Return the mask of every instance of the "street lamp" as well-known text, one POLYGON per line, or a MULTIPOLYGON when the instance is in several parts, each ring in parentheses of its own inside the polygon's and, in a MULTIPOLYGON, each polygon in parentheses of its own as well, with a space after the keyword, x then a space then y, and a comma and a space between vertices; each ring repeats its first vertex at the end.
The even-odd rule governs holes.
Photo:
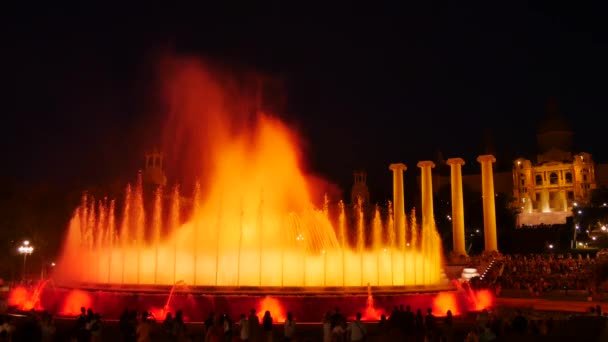
POLYGON ((18 252, 24 256, 23 269, 23 280, 25 280, 26 274, 26 264, 27 256, 33 253, 34 248, 27 239, 22 244, 18 249, 18 252))

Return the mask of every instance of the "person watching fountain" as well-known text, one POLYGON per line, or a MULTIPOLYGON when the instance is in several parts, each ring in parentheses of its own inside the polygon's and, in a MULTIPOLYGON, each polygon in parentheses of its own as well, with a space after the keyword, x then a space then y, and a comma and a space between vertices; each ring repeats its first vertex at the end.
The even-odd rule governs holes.
POLYGON ((342 317, 340 320, 335 326, 332 330, 332 334, 331 339, 332 342, 345 342, 346 334, 346 328, 347 328, 346 324, 346 320, 342 317))
POLYGON ((250 327, 245 314, 241 314, 241 315, 239 323, 240 337, 241 341, 248 341, 249 339, 250 334, 249 333, 249 329, 250 327))
POLYGON ((327 311, 324 317, 322 322, 323 332, 323 342, 329 342, 331 341, 332 331, 332 316, 330 311, 327 311))
POLYGON ((12 317, 7 315, 7 316, 2 317, 0 320, 0 341, 12 341, 12 337, 16 329, 15 325, 13 324, 12 317))
POLYGON ((144 311, 141 315, 141 320, 136 329, 137 342, 148 342, 152 341, 150 335, 152 327, 150 320, 148 319, 149 315, 148 311, 144 311))
POLYGON ((417 309, 416 312, 414 323, 414 333, 417 339, 423 339, 424 337, 425 324, 421 309, 417 309))
POLYGON ((249 338, 254 341, 258 339, 258 337, 261 333, 260 324, 258 316, 256 314, 256 310, 252 308, 250 314, 248 318, 249 330, 249 338))
POLYGON ((436 333, 437 324, 436 323, 436 318, 432 312, 432 308, 428 308, 427 310, 427 314, 425 318, 425 326, 428 340, 434 340, 436 333))
POLYGON ((454 332, 453 315, 451 310, 447 310, 446 316, 444 319, 441 333, 441 337, 442 341, 448 342, 452 342, 454 339, 454 332))
POLYGON ((81 335, 83 330, 86 330, 87 316, 86 308, 85 307, 81 307, 79 316, 77 317, 74 329, 74 334, 78 336, 79 335, 81 335))
POLYGON ((185 337, 186 333, 186 327, 183 320, 183 314, 181 310, 177 310, 173 319, 172 335, 178 340, 185 337))
POLYGON ((287 312, 287 317, 284 324, 284 342, 288 342, 292 341, 295 335, 295 328, 296 324, 295 320, 294 320, 291 312, 287 312))
POLYGON ((216 316, 212 326, 207 329, 205 342, 206 341, 211 342, 219 342, 224 341, 225 337, 224 332, 224 317, 222 316, 216 316))
POLYGON ((173 317, 171 313, 172 312, 167 312, 165 318, 163 322, 163 326, 166 333, 169 334, 171 333, 173 325, 173 317))
POLYGON ((234 325, 232 320, 228 314, 225 314, 222 316, 223 320, 223 328, 224 336, 226 341, 232 341, 233 332, 234 328, 234 325))
POLYGON ((214 324, 216 319, 215 316, 215 314, 212 310, 209 314, 208 318, 204 321, 204 325, 205 331, 207 331, 212 328, 214 324))
POLYGON ((346 329, 347 337, 347 341, 355 342, 358 341, 363 341, 366 339, 367 331, 364 325, 361 320, 362 316, 361 312, 356 314, 356 319, 349 324, 346 329))
POLYGON ((264 341, 268 342, 272 342, 273 338, 273 320, 270 311, 266 310, 264 315, 263 318, 262 324, 263 330, 264 341))
POLYGON ((335 309, 334 313, 331 318, 331 328, 333 329, 337 324, 341 322, 343 318, 344 318, 340 312, 340 311, 339 307, 335 307, 335 309))
POLYGON ((44 310, 42 317, 40 321, 41 337, 41 342, 49 342, 53 341, 55 337, 56 329, 53 319, 52 315, 45 311, 44 310))
POLYGON ((137 321, 137 316, 136 312, 125 309, 120 317, 119 324, 120 333, 123 341, 134 341, 135 337, 137 321))

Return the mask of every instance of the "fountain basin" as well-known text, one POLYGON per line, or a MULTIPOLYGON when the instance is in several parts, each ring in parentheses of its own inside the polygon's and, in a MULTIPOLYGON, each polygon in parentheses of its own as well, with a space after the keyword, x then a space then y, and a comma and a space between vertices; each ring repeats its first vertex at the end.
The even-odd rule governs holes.
POLYGON ((234 319, 255 309, 261 317, 265 310, 270 310, 276 322, 282 322, 289 310, 299 322, 319 322, 325 313, 339 307, 342 313, 348 317, 353 317, 357 312, 361 312, 366 320, 378 320, 383 313, 389 315, 394 306, 409 305, 413 310, 420 309, 424 312, 431 307, 437 316, 445 315, 448 309, 457 314, 468 311, 471 302, 464 292, 458 291, 449 285, 433 287, 426 286, 417 288, 375 287, 329 288, 296 288, 242 287, 236 288, 210 287, 175 288, 169 301, 171 287, 164 286, 94 285, 90 284, 76 287, 49 287, 43 290, 40 299, 40 306, 50 312, 61 315, 76 315, 81 306, 90 307, 96 312, 100 312, 105 319, 118 319, 125 308, 138 311, 149 310, 161 321, 166 313, 182 310, 186 319, 191 322, 205 321, 210 311, 228 314, 234 319))
POLYGON ((453 285, 447 283, 439 285, 401 286, 376 286, 320 287, 308 286, 304 287, 274 286, 192 286, 147 285, 127 284, 82 284, 73 287, 69 286, 60 286, 57 288, 66 289, 76 289, 91 292, 99 291, 136 293, 143 294, 161 294, 168 295, 173 288, 175 294, 210 295, 296 295, 300 296, 333 295, 367 295, 370 291, 375 295, 388 294, 404 294, 433 293, 443 291, 449 291, 454 289, 453 285))

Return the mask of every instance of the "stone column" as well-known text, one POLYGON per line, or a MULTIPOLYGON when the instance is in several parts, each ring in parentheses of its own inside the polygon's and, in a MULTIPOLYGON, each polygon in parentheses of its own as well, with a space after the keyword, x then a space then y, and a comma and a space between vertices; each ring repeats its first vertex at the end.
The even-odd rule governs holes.
POLYGON ((433 223, 434 216, 433 211, 433 200, 432 179, 432 175, 431 170, 436 165, 431 161, 420 161, 417 165, 421 170, 421 177, 422 219, 422 226, 425 227, 433 223))
POLYGON ((549 191, 547 188, 543 188, 541 191, 541 211, 544 213, 551 212, 550 201, 550 196, 549 191))
POLYGON ((481 165, 482 196, 483 202, 484 226, 484 230, 485 252, 491 252, 498 251, 497 244, 496 221, 495 204, 495 194, 494 190, 492 165, 496 160, 493 155, 481 155, 476 159, 481 165))
MULTIPOLYGON (((393 207, 394 223, 395 231, 399 232, 401 227, 405 227, 405 214, 404 191, 403 172, 408 168, 402 163, 393 163, 395 164, 390 164, 389 168, 393 173, 393 207)), ((398 237, 397 241, 402 241, 403 237, 398 237)))
POLYGON ((463 201, 462 179, 461 166, 465 164, 464 160, 460 158, 451 158, 447 160, 447 164, 451 166, 451 190, 452 212, 451 218, 453 229, 453 253, 455 256, 466 255, 465 242, 464 208, 463 201))
POLYGON ((528 213, 529 214, 533 213, 533 203, 531 199, 527 194, 525 198, 524 196, 525 203, 524 204, 524 213, 528 213))

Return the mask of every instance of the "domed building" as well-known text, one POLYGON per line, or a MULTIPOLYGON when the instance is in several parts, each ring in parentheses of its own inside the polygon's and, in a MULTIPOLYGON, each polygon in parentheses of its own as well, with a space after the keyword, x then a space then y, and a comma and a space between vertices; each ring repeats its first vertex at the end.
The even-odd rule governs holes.
POLYGON ((568 161, 572 161, 572 143, 573 133, 567 120, 559 114, 555 102, 551 101, 548 106, 548 110, 546 118, 539 125, 537 136, 537 143, 539 151, 537 158, 537 163, 541 164, 545 162, 568 161))
POLYGON ((558 113, 556 105, 552 102, 549 106, 547 116, 541 123, 537 134, 538 152, 536 162, 523 158, 519 158, 514 161, 512 170, 513 176, 513 204, 515 208, 519 209, 518 226, 533 226, 543 224, 566 224, 567 217, 572 215, 572 208, 577 203, 587 203, 591 197, 591 191, 597 187, 595 175, 595 164, 590 154, 584 152, 572 155, 572 141, 573 133, 567 121, 558 113))

